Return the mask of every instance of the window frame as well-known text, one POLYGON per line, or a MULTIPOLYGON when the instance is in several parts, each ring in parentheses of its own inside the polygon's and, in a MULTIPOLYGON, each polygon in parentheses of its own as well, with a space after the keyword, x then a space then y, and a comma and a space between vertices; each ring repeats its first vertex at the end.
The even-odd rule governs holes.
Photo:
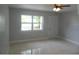
POLYGON ((20 20, 21 21, 21 31, 42 31, 44 28, 43 28, 43 24, 44 24, 44 16, 40 16, 40 15, 27 15, 27 14, 22 14, 19 16, 22 17, 22 15, 25 15, 25 16, 31 16, 32 17, 32 22, 25 22, 23 23, 21 20, 23 19, 21 18, 21 20, 20 20), (34 16, 39 16, 42 17, 42 23, 39 22, 39 23, 35 23, 33 22, 33 18, 34 16), (22 30, 22 24, 26 23, 25 24, 31 24, 32 26, 31 26, 31 30, 22 30), (39 24, 39 30, 34 30, 34 24, 39 24), (42 26, 40 26, 40 23, 42 26), (40 29, 42 27, 42 29, 40 29))

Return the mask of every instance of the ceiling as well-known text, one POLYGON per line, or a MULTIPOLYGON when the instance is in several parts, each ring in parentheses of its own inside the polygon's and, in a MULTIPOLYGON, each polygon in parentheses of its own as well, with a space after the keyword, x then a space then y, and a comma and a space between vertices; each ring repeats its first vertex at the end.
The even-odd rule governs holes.
MULTIPOLYGON (((52 11, 52 7, 48 4, 9 4, 9 7, 15 8, 28 9, 35 10, 48 11, 52 11)), ((65 7, 59 12, 64 12, 73 11, 77 9, 76 6, 76 4, 71 4, 70 3, 71 7, 65 7)))

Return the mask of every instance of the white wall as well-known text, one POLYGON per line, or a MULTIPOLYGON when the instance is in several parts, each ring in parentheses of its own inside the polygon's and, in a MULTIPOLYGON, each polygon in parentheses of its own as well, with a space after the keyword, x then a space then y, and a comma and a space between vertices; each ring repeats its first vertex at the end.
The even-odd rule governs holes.
POLYGON ((60 20, 59 18, 60 23, 59 21, 60 25, 59 23, 60 27, 60 30, 58 31, 60 31, 59 34, 59 35, 67 40, 68 40, 74 43, 79 44, 79 16, 77 12, 78 11, 73 11, 75 12, 67 12, 60 14, 60 20))
POLYGON ((9 20, 8 16, 9 16, 8 10, 8 6, 6 5, 0 5, 0 54, 3 53, 1 54, 8 53, 9 45, 9 20))
MULTIPOLYGON (((44 37, 48 38, 46 37, 50 38, 55 37, 58 33, 58 15, 53 15, 53 13, 40 11, 29 10, 25 9, 27 10, 20 9, 10 8, 10 39, 11 41, 22 40, 27 40, 35 38, 45 38, 44 37), (20 27, 21 23, 20 25, 21 21, 20 23, 21 20, 20 15, 22 14, 26 14, 29 15, 27 14, 32 15, 39 15, 44 16, 44 29, 41 31, 30 31, 32 32, 28 31, 27 33, 27 31, 23 32, 21 32, 20 28, 21 30, 21 25, 20 27)), ((38 40, 39 39, 37 39, 37 40, 38 40)))
POLYGON ((77 13, 79 16, 79 4, 77 4, 77 13))

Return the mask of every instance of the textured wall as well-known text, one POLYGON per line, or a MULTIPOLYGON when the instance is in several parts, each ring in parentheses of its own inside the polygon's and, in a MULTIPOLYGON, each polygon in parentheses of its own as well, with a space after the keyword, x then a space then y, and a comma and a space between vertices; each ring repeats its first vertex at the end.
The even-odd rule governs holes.
POLYGON ((60 30, 59 34, 60 36, 65 38, 74 42, 79 42, 79 14, 78 16, 77 11, 73 11, 75 12, 68 12, 60 14, 60 20, 59 18, 60 22, 60 25, 59 23, 60 27, 60 29, 59 32, 60 30))
POLYGON ((8 6, 6 5, 0 5, 0 53, 8 53, 9 45, 9 41, 8 43, 9 37, 9 20, 8 16, 9 16, 8 10, 8 6))

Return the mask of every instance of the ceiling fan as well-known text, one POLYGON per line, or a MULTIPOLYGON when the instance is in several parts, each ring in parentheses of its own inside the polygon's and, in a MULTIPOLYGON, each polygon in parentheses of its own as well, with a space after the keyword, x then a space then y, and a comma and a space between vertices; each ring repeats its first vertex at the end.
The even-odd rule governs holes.
POLYGON ((57 12, 64 8, 65 7, 70 7, 70 5, 68 4, 51 4, 52 8, 53 6, 53 11, 57 12))

